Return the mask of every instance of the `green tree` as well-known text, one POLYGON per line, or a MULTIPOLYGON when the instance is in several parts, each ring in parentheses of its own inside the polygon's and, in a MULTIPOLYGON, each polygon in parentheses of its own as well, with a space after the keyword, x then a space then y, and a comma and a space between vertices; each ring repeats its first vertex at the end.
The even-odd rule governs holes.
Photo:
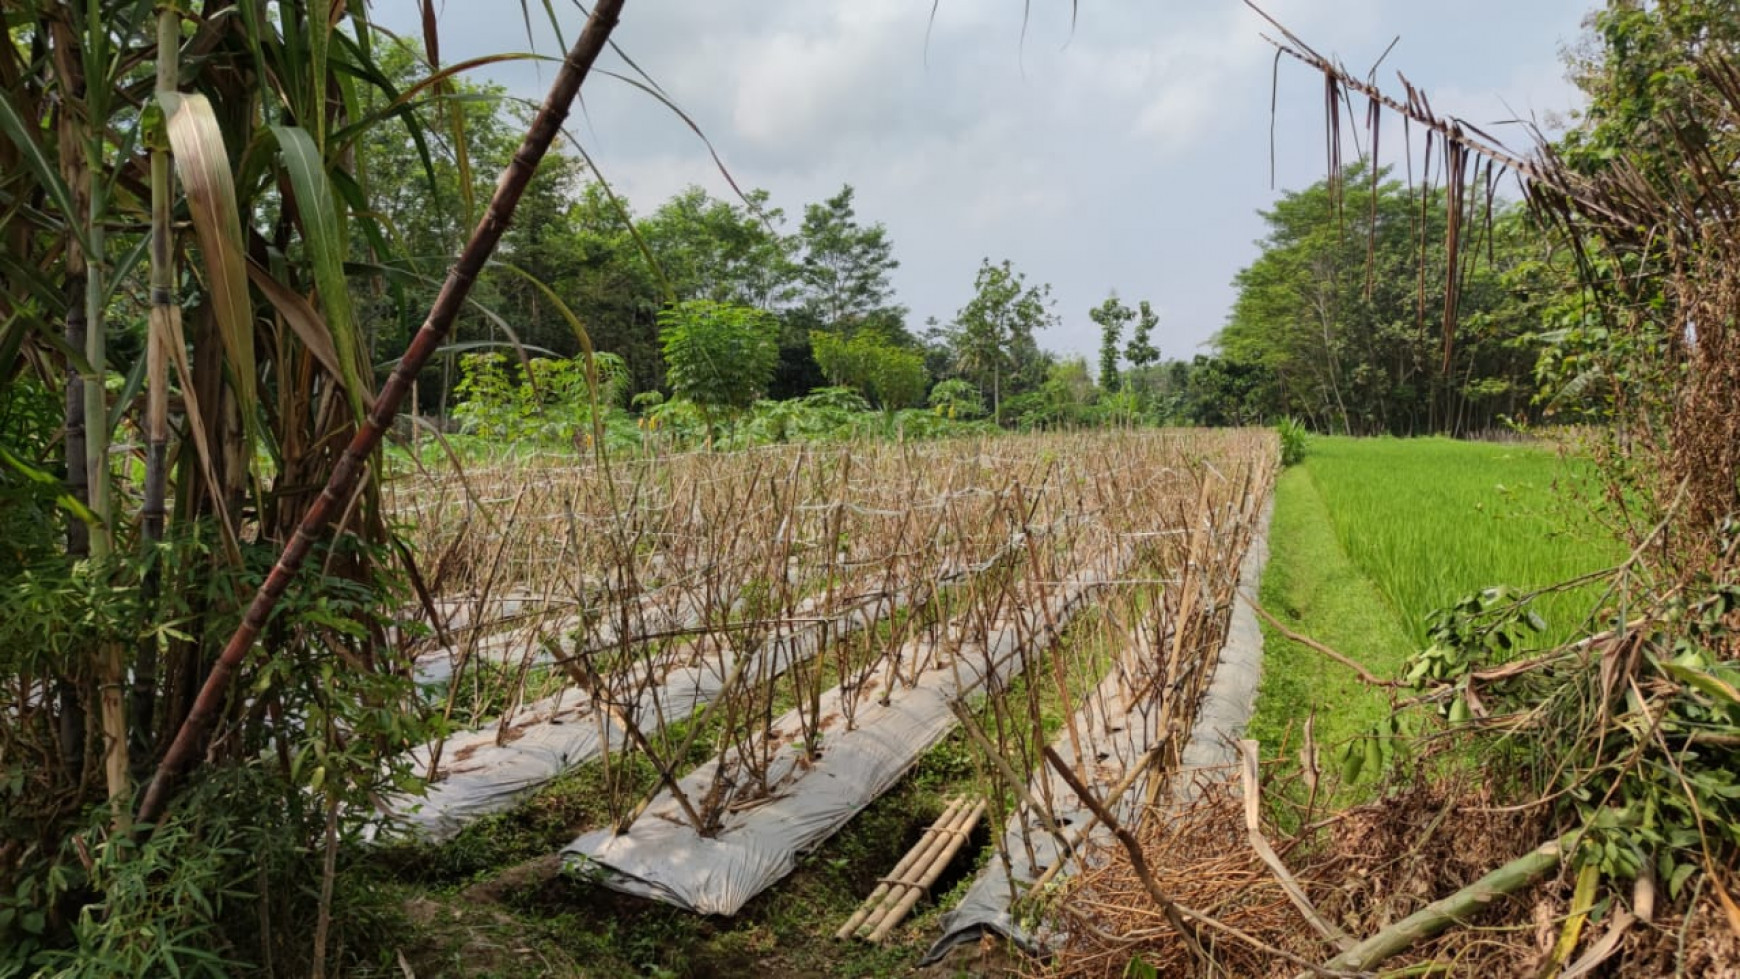
POLYGON ((1002 404, 1005 396, 1032 390, 1044 381, 1048 363, 1037 344, 1035 333, 1056 323, 1048 284, 1028 286, 1024 273, 1016 272, 1008 260, 995 264, 984 258, 975 279, 974 296, 958 313, 947 337, 957 372, 976 383, 991 403, 993 421, 1003 423, 1002 404))
POLYGON ((868 396, 888 415, 901 408, 911 406, 924 396, 929 380, 922 352, 897 346, 877 334, 861 333, 848 339, 826 331, 815 331, 811 336, 816 361, 832 383, 852 387, 868 396))
POLYGON ((789 259, 790 242, 775 230, 784 217, 780 210, 769 207, 766 191, 750 191, 744 204, 735 204, 714 198, 693 185, 673 197, 637 225, 677 299, 702 299, 767 308, 792 296, 796 286, 789 259))
POLYGON ((890 275, 898 266, 885 227, 879 223, 865 227, 858 222, 853 205, 855 191, 847 184, 834 196, 821 203, 808 205, 796 236, 801 307, 808 312, 817 327, 848 333, 868 325, 897 341, 910 341, 904 327, 905 309, 894 303, 890 275))
POLYGON ((1152 331, 1158 323, 1158 317, 1148 300, 1143 300, 1139 303, 1134 330, 1123 354, 1130 365, 1125 377, 1125 387, 1135 395, 1139 410, 1150 410, 1156 387, 1164 384, 1163 378, 1157 382, 1150 369, 1160 359, 1160 350, 1152 343, 1152 331))
POLYGON ((696 404, 707 415, 709 427, 719 413, 732 417, 753 405, 765 391, 778 361, 778 323, 769 313, 751 307, 708 300, 688 300, 663 309, 659 314, 661 346, 666 363, 667 380, 677 397, 696 404))
POLYGON ((1270 227, 1260 257, 1234 279, 1239 291, 1231 316, 1215 342, 1226 363, 1259 366, 1274 382, 1266 416, 1293 415, 1307 420, 1314 428, 1359 434, 1475 431, 1498 424, 1501 416, 1526 414, 1532 392, 1533 338, 1539 331, 1539 292, 1526 288, 1548 247, 1518 208, 1494 204, 1490 228, 1483 224, 1469 233, 1477 243, 1462 255, 1456 318, 1447 362, 1442 327, 1445 299, 1444 198, 1438 190, 1424 204, 1402 184, 1355 164, 1341 176, 1348 197, 1339 211, 1327 181, 1283 196, 1263 216, 1270 227))
POLYGON ((1135 313, 1122 303, 1114 293, 1096 307, 1089 311, 1090 319, 1101 327, 1102 338, 1099 354, 1099 387, 1108 394, 1117 392, 1121 388, 1118 368, 1119 348, 1123 327, 1134 317, 1135 313))

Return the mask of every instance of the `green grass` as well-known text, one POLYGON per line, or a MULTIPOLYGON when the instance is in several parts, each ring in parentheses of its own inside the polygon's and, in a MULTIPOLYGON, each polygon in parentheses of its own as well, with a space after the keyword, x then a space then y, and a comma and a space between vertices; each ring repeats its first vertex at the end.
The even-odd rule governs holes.
MULTIPOLYGON (((1440 438, 1415 440, 1323 438, 1313 440, 1305 464, 1288 469, 1278 481, 1268 564, 1260 592, 1262 604, 1293 631, 1312 637, 1389 678, 1424 643, 1426 616, 1492 584, 1534 589, 1613 565, 1624 553, 1578 506, 1569 486, 1584 477, 1580 467, 1541 447, 1458 442, 1440 438)), ((1273 753, 1290 729, 1296 745, 1304 718, 1314 715, 1317 742, 1331 745, 1368 730, 1388 713, 1387 696, 1362 684, 1347 669, 1265 627, 1266 647, 1264 678, 1251 731, 1273 753)), ((1601 594, 1596 586, 1541 597, 1536 608, 1548 621, 1547 643, 1572 637, 1582 628, 1601 594)))
MULTIPOLYGON (((1294 466, 1281 475, 1276 486, 1276 507, 1269 535, 1270 556, 1259 591, 1263 607, 1294 631, 1308 635, 1362 663, 1379 676, 1393 674, 1413 648, 1406 629, 1377 586, 1354 565, 1335 536, 1332 517, 1308 470, 1294 466)), ((1265 623, 1265 660, 1256 713, 1249 728, 1249 736, 1262 742, 1266 750, 1274 751, 1290 733, 1295 745, 1299 739, 1298 725, 1315 713, 1314 734, 1321 744, 1339 743, 1382 719, 1388 709, 1386 697, 1364 686, 1349 670, 1302 645, 1287 640, 1265 623)))
MULTIPOLYGON (((1427 615, 1487 586, 1503 584, 1530 591, 1617 564, 1624 552, 1588 514, 1574 492, 1588 476, 1586 467, 1538 446, 1460 442, 1447 439, 1342 439, 1314 441, 1305 469, 1328 508, 1338 542, 1356 567, 1377 586, 1414 640, 1424 641, 1427 615)), ((1564 641, 1580 632, 1600 595, 1598 589, 1586 588, 1541 597, 1535 609, 1548 621, 1548 641, 1564 641)))

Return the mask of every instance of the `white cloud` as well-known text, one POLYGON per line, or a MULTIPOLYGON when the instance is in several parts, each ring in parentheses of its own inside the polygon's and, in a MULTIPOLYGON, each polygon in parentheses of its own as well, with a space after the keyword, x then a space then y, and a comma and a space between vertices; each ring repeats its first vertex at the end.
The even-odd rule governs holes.
MULTIPOLYGON (((1067 324, 1043 339, 1061 351, 1090 352, 1097 338, 1084 313, 1113 286, 1130 301, 1149 298, 1165 310, 1159 341, 1169 354, 1188 355, 1218 328, 1232 294, 1227 282, 1250 258, 1261 227, 1253 212, 1269 204, 1270 48, 1259 35, 1274 30, 1239 0, 1152 0, 1081 4, 1073 34, 1067 1, 1033 2, 1023 38, 1022 4, 1013 0, 941 0, 932 22, 932 0, 630 0, 617 40, 705 130, 742 185, 767 189, 790 216, 849 182, 857 188, 861 218, 887 223, 902 265, 895 282, 915 318, 948 317, 965 301, 980 257, 1010 258, 1033 279, 1051 282, 1067 324)), ((1563 108, 1556 56, 1591 0, 1466 0, 1455 18, 1414 0, 1264 0, 1263 6, 1318 49, 1362 68, 1399 32, 1404 37, 1383 72, 1400 67, 1432 91, 1434 105, 1481 122, 1515 110, 1563 108)), ((642 93, 598 78, 586 88, 587 116, 576 127, 614 182, 643 212, 691 182, 727 194, 705 149, 681 121, 642 93)), ((1321 178, 1321 84, 1295 66, 1282 64, 1276 148, 1283 187, 1321 178)), ((527 46, 518 10, 505 17, 495 0, 448 0, 443 12, 443 56, 450 60, 527 46)), ((517 93, 539 98, 550 72, 505 65, 496 75, 517 93)), ((417 31, 416 5, 408 0, 377 0, 372 12, 402 32, 417 31)), ((540 49, 555 50, 545 29, 540 49)))

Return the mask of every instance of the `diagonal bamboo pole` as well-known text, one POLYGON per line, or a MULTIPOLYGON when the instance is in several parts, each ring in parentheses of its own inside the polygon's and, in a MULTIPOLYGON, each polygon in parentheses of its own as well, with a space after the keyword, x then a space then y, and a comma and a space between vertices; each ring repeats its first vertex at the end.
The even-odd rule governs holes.
POLYGON ((153 823, 166 806, 175 781, 194 758, 216 718, 231 677, 252 648, 269 617, 315 543, 350 494, 419 372, 443 341, 475 281, 501 238, 523 193, 566 118, 582 83, 616 26, 625 0, 599 0, 556 76, 548 94, 501 179, 487 209, 450 272, 427 317, 330 476, 318 499, 306 514, 211 671, 146 791, 138 820, 153 823))

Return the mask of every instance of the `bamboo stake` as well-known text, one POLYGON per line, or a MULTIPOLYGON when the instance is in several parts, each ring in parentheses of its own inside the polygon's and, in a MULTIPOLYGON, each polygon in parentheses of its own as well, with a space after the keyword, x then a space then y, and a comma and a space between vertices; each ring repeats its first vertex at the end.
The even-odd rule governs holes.
POLYGON ((957 828, 972 810, 966 807, 966 800, 962 796, 959 808, 944 818, 940 818, 927 829, 924 837, 911 853, 912 862, 905 872, 892 874, 882 881, 889 886, 884 896, 857 929, 860 936, 867 938, 881 928, 888 915, 898 906, 908 891, 920 885, 920 881, 928 874, 937 857, 955 836, 957 828))
POLYGON ((918 844, 906 853, 888 877, 884 878, 848 920, 835 934, 836 939, 843 940, 850 938, 866 920, 873 910, 880 907, 884 898, 889 892, 894 881, 903 881, 912 870, 920 855, 932 842, 939 826, 946 824, 956 816, 966 800, 958 795, 948 803, 943 812, 926 832, 918 844))
POLYGON ((163 812, 175 781, 195 759, 221 707, 231 677, 244 660, 312 548, 360 476, 366 460, 376 451, 415 378, 443 341, 475 282, 507 227, 521 197, 566 118, 584 80, 615 27, 626 0, 599 0, 556 76, 548 94, 498 185, 488 208, 448 276, 428 316, 330 476, 319 498, 309 509, 204 682, 193 707, 162 760, 144 796, 138 819, 151 824, 163 812))
POLYGON ((868 936, 868 942, 881 943, 909 912, 916 903, 939 878, 964 844, 985 810, 986 803, 981 799, 961 819, 959 824, 938 835, 938 839, 948 839, 945 847, 934 856, 920 879, 915 883, 906 885, 907 892, 881 919, 868 936), (944 834, 953 834, 951 839, 944 834))

